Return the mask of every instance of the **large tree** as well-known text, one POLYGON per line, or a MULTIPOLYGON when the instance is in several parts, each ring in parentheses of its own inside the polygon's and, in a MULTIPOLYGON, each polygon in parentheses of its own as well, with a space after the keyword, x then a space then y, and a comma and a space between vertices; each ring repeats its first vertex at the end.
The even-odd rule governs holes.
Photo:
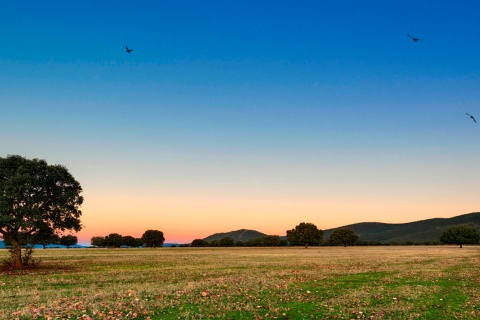
POLYGON ((156 248, 154 247, 159 247, 163 246, 164 241, 165 241, 163 232, 158 230, 148 230, 142 235, 141 239, 146 246, 156 248))
POLYGON ((295 245, 303 245, 306 249, 310 245, 317 245, 321 243, 323 238, 323 231, 318 229, 314 224, 310 223, 306 223, 302 222, 293 229, 287 231, 287 240, 291 243, 295 245))
POLYGON ((453 226, 446 229, 442 234, 440 238, 440 242, 448 244, 454 244, 459 245, 461 249, 463 244, 477 244, 480 240, 480 236, 478 230, 474 226, 468 225, 460 225, 456 226, 453 226))
POLYGON ((48 165, 45 160, 35 159, 30 160, 17 155, 10 155, 5 158, 0 158, 0 232, 4 238, 12 243, 12 261, 15 268, 22 268, 21 242, 39 232, 48 229, 55 233, 59 233, 67 230, 79 232, 82 227, 80 220, 81 212, 80 207, 84 200, 81 195, 82 189, 80 185, 69 172, 66 167, 59 165, 48 165))
POLYGON ((333 231, 332 233, 329 237, 328 242, 332 245, 342 245, 347 248, 347 245, 353 245, 358 241, 359 237, 351 229, 347 228, 341 228, 333 231))

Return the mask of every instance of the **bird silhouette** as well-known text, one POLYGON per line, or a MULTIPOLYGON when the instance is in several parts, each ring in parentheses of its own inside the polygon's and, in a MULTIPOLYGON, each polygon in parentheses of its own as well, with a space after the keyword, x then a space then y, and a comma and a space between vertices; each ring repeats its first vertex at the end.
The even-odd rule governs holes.
POLYGON ((476 118, 475 120, 474 116, 470 115, 471 114, 465 113, 469 116, 470 116, 471 119, 476 123, 477 123, 476 118))
POLYGON ((415 42, 419 41, 419 38, 412 37, 411 35, 407 34, 408 38, 409 37, 415 42))
POLYGON ((128 53, 129 53, 133 51, 135 49, 129 49, 128 46, 125 46, 127 54, 128 53))

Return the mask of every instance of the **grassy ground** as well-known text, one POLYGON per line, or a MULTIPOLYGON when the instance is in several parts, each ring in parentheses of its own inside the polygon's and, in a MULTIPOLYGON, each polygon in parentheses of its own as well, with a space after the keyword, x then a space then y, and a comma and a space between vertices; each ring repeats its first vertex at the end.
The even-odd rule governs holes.
MULTIPOLYGON (((223 319, 410 319, 471 319, 480 316, 480 247, 347 247, 318 247, 313 248, 188 248, 136 249, 38 249, 34 256, 43 261, 38 268, 19 271, 5 270, 0 271, 0 319, 68 318, 81 319, 200 319, 208 318, 223 319)), ((0 255, 6 255, 5 250, 0 250, 0 255)))

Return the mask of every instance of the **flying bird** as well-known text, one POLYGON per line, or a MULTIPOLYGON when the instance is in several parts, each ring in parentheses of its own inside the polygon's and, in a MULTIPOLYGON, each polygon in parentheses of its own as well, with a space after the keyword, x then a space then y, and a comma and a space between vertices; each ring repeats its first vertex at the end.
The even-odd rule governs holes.
POLYGON ((477 123, 476 118, 475 120, 474 116, 470 115, 471 114, 465 113, 469 116, 470 116, 471 119, 476 123, 477 123))
POLYGON ((129 49, 128 46, 125 46, 127 54, 128 53, 129 53, 133 51, 135 49, 129 49))
POLYGON ((419 41, 419 38, 412 37, 411 35, 407 34, 408 38, 409 37, 415 42, 419 41))

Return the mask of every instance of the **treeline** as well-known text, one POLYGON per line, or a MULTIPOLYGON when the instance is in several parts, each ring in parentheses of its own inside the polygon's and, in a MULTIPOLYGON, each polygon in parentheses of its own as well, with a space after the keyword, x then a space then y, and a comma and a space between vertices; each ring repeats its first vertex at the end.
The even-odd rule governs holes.
POLYGON ((197 239, 193 240, 191 244, 185 246, 196 247, 231 247, 235 246, 239 247, 243 246, 250 247, 258 247, 262 246, 266 247, 279 246, 288 246, 289 242, 284 239, 280 239, 280 236, 276 235, 271 235, 265 237, 252 239, 245 241, 234 241, 234 239, 230 237, 224 237, 217 240, 213 240, 209 242, 205 240, 201 239, 197 239))
POLYGON ((287 239, 282 239, 277 235, 272 235, 261 238, 252 239, 244 242, 240 241, 235 242, 233 238, 229 237, 225 237, 221 239, 208 242, 202 239, 195 239, 191 244, 183 246, 198 247, 223 247, 244 246, 257 247, 261 246, 265 247, 280 246, 305 246, 306 249, 309 246, 383 246, 387 245, 394 246, 407 245, 405 246, 423 245, 458 244, 461 248, 463 244, 478 244, 480 241, 480 236, 479 232, 475 226, 467 225, 463 225, 453 226, 446 229, 441 236, 438 241, 413 242, 415 241, 396 242, 362 241, 350 228, 340 228, 333 231, 327 239, 323 239, 323 231, 318 229, 314 224, 308 223, 301 223, 293 229, 287 231, 287 239))
POLYGON ((95 236, 91 238, 91 245, 97 247, 105 248, 134 247, 150 247, 154 248, 163 246, 165 240, 163 232, 158 230, 148 230, 144 232, 141 238, 136 238, 132 236, 123 236, 117 233, 112 233, 104 237, 100 236, 95 236))

